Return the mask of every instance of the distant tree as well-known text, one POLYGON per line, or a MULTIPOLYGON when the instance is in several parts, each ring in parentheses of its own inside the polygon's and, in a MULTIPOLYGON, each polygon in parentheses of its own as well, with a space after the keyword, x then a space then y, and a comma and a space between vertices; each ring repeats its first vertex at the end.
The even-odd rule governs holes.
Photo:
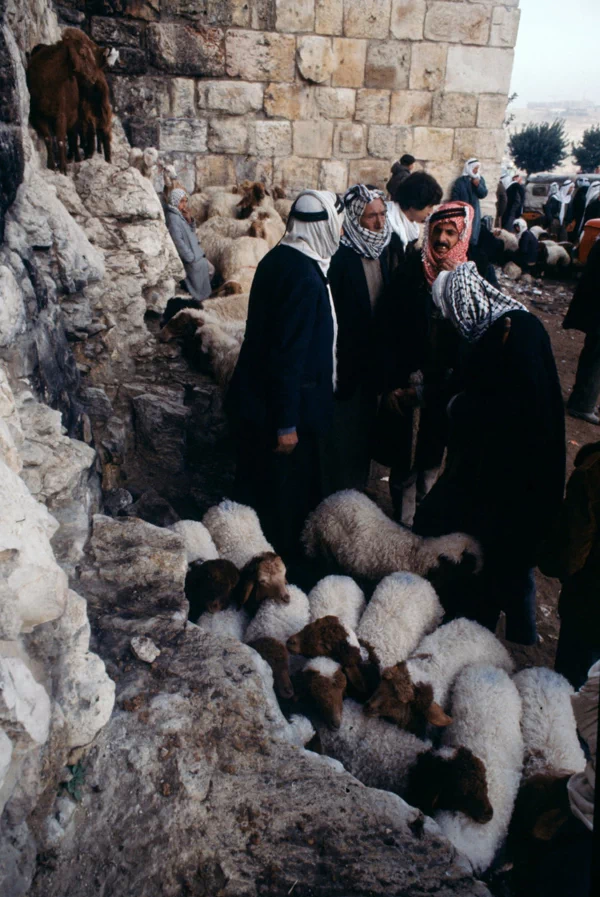
POLYGON ((584 131, 582 137, 581 143, 577 146, 573 143, 572 152, 574 157, 582 172, 594 172, 597 167, 600 166, 600 125, 596 125, 584 131))
POLYGON ((555 120, 552 124, 545 122, 538 124, 530 123, 511 135, 509 142, 509 151, 517 167, 525 170, 528 174, 544 171, 551 171, 568 156, 568 140, 565 130, 565 120, 555 120))

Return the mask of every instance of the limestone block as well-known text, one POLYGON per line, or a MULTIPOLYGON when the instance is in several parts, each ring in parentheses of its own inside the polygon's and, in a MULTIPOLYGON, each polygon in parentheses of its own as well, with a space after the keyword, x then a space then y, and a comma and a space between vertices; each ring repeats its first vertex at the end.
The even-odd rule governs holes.
POLYGON ((255 121, 252 126, 251 152, 258 155, 271 156, 282 156, 292 153, 292 124, 287 121, 255 121))
POLYGON ((390 113, 390 122, 394 124, 409 125, 428 125, 431 119, 433 95, 428 91, 394 91, 391 96, 390 113))
POLYGON ((355 110, 356 94, 354 90, 342 88, 319 87, 316 91, 316 105, 318 112, 323 118, 336 119, 353 119, 355 110))
POLYGON ((49 697, 43 686, 37 682, 23 660, 18 657, 0 657, 0 721, 5 729, 12 734, 14 740, 25 743, 32 742, 42 745, 47 740, 49 728, 51 706, 49 697))
POLYGON ((316 33, 320 34, 341 35, 343 31, 343 0, 315 0, 315 29, 316 33))
POLYGON ((196 156, 195 165, 195 191, 200 192, 204 186, 208 185, 221 186, 226 186, 231 185, 236 182, 236 177, 234 161, 230 156, 222 155, 205 154, 196 156))
POLYGON ((466 129, 457 128, 455 132, 455 154, 465 159, 474 156, 496 160, 502 158, 505 149, 506 137, 503 129, 470 128, 466 129))
POLYGON ((93 16, 90 21, 90 36, 96 42, 103 45, 138 48, 142 40, 142 32, 143 26, 139 23, 121 19, 93 16))
POLYGON ((242 115, 262 109, 264 89, 262 83, 245 83, 221 81, 199 83, 199 88, 203 89, 202 108, 233 115, 242 115))
POLYGON ((24 297, 21 291, 12 271, 7 266, 0 266, 0 347, 8 347, 18 334, 24 332, 26 320, 25 316, 24 297))
POLYGON ((4 731, 0 730, 0 789, 2 788, 7 772, 11 764, 12 754, 13 750, 11 741, 4 731))
POLYGON ((173 78, 168 81, 170 92, 170 113, 172 117, 193 119, 196 115, 195 104, 196 84, 194 80, 189 78, 173 78))
POLYGON ((445 90, 449 92, 456 92, 500 94, 507 94, 510 86, 514 53, 509 49, 460 46, 449 47, 445 83, 445 90))
POLYGON ((390 18, 391 0, 367 0, 344 0, 344 33, 347 38, 376 38, 383 39, 388 38, 390 18))
POLYGON ((393 0, 392 4, 391 19, 391 33, 395 38, 403 40, 419 41, 423 39, 423 30, 426 11, 426 4, 425 0, 393 0))
POLYGON ((366 144, 367 130, 365 125, 351 122, 337 123, 335 128, 334 151, 334 157, 341 157, 358 159, 366 155, 366 144))
POLYGON ((390 175, 390 162, 387 160, 368 159, 354 160, 349 163, 349 184, 362 183, 372 184, 380 189, 385 190, 385 185, 389 179, 390 175))
POLYGON ((245 122, 234 119, 212 119, 210 123, 208 141, 210 152, 241 153, 246 152, 248 147, 248 130, 245 122))
POLYGON ((295 39, 292 35, 236 30, 227 32, 226 43, 226 70, 229 77, 238 77, 246 81, 274 81, 293 82, 295 73, 295 39))
POLYGON ((448 199, 450 195, 451 189, 457 177, 461 176, 464 160, 455 159, 449 162, 426 162, 423 167, 425 171, 432 175, 442 187, 444 191, 444 199, 448 199))
POLYGON ((330 38, 311 35, 306 37, 299 38, 296 57, 299 71, 306 80, 318 83, 323 83, 329 79, 335 67, 335 59, 330 38))
POLYGON ((231 15, 231 25, 236 27, 266 31, 275 31, 276 23, 276 12, 275 3, 262 0, 231 0, 226 4, 222 4, 222 0, 216 0, 222 5, 228 7, 231 15))
POLYGON ((477 111, 477 97, 472 94, 439 93, 434 96, 433 102, 431 124, 437 127, 459 127, 467 128, 475 126, 477 111))
POLYGON ((410 44, 397 41, 371 41, 368 46, 365 73, 365 86, 369 88, 383 88, 400 89, 408 87, 410 67, 410 44))
POLYGON ((320 119, 315 121, 298 121, 293 123, 293 146, 295 155, 312 158, 329 158, 332 154, 333 123, 325 120, 320 119))
POLYGON ((394 126, 373 125, 369 127, 368 144, 369 155, 388 160, 395 159, 403 154, 412 152, 413 137, 412 128, 408 127, 394 126))
POLYGON ((131 639, 131 648, 137 659, 150 664, 154 662, 161 653, 161 651, 154 642, 153 640, 145 636, 136 636, 131 639))
POLYGON ((375 124, 386 124, 389 122, 390 100, 390 92, 386 90, 365 89, 357 90, 356 101, 356 108, 355 117, 357 121, 362 121, 375 124))
POLYGON ((491 30, 490 35, 490 46, 507 47, 511 48, 515 46, 517 37, 520 17, 520 10, 517 8, 507 8, 504 6, 495 6, 493 9, 491 30))
POLYGON ((449 129, 426 127, 415 127, 413 134, 413 155, 420 160, 441 161, 451 160, 453 153, 454 131, 449 129))
POLYGON ((334 38, 333 45, 335 60, 335 68, 332 78, 332 86, 356 88, 362 87, 364 82, 367 44, 366 40, 356 40, 344 38, 334 38))
POLYGON ((344 193, 348 186, 348 163, 340 160, 323 160, 320 165, 318 188, 324 190, 329 190, 338 193, 344 193))
POLYGON ((317 159, 307 158, 301 158, 294 156, 288 156, 283 158, 275 159, 273 174, 273 182, 286 190, 290 196, 310 185, 317 185, 319 163, 317 159))
POLYGON ((236 173, 235 181, 239 183, 245 180, 256 181, 260 181, 268 185, 273 183, 273 159, 266 159, 261 156, 254 156, 250 154, 241 156, 235 156, 234 161, 236 173))
POLYGON ((315 4, 314 0, 276 0, 276 27, 279 32, 312 32, 314 29, 315 15, 315 4))
MULTIPOLYGON (((163 19, 185 18, 211 25, 218 25, 227 26, 230 21, 228 5, 218 0, 203 0, 202 4, 196 0, 160 0, 160 11, 163 19)), ((128 11, 129 6, 125 4, 125 10, 128 11)))
POLYGON ((133 200, 137 218, 163 219, 162 207, 153 186, 137 169, 129 168, 117 172, 112 165, 104 165, 96 158, 83 162, 75 168, 73 178, 79 194, 86 208, 91 209, 95 217, 104 218, 130 219, 133 200))
POLYGON ((159 147, 161 151, 205 152, 207 147, 207 124, 206 120, 188 119, 168 119, 160 122, 160 140, 159 147))
POLYGON ((285 118, 291 120, 307 120, 317 116, 315 101, 314 88, 304 85, 271 83, 265 88, 264 99, 264 109, 267 116, 272 117, 285 118))
POLYGON ((155 67, 169 73, 208 76, 222 76, 225 72, 225 48, 224 33, 222 29, 198 25, 193 26, 169 22, 149 23, 146 34, 150 61, 155 67))
POLYGON ((507 99, 504 95, 481 95, 478 99, 477 126, 487 128, 501 128, 506 114, 507 99))
POLYGON ((120 116, 141 116, 146 119, 168 117, 171 113, 171 102, 169 92, 169 85, 166 79, 159 78, 119 76, 114 75, 111 80, 111 87, 113 99, 113 108, 120 116))
MULTIPOLYGON (((446 69, 446 61, 448 50, 447 45, 423 42, 417 43, 412 46, 409 86, 411 90, 435 90, 443 86, 446 69)), ((452 89, 446 84, 446 90, 452 89)), ((460 88, 452 88, 457 90, 460 88)))
POLYGON ((424 35, 426 39, 437 41, 444 41, 468 44, 487 44, 490 32, 491 12, 490 8, 481 4, 471 3, 450 3, 445 0, 435 0, 429 7, 425 21, 424 35))

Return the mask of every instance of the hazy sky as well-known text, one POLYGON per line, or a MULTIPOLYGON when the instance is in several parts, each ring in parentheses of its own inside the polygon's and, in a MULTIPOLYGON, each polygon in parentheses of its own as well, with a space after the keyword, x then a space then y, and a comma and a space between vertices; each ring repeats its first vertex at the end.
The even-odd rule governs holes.
POLYGON ((534 100, 588 99, 600 104, 600 0, 520 0, 521 16, 516 48, 511 90, 520 94, 515 106, 523 106, 534 100))

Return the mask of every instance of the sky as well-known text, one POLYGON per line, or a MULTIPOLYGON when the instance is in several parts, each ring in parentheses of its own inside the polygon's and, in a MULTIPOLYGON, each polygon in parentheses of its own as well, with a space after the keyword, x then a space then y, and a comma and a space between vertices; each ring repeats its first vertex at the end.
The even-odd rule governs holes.
POLYGON ((515 54, 511 91, 519 95, 514 105, 521 107, 532 101, 590 100, 600 105, 600 0, 520 0, 521 16, 515 54))

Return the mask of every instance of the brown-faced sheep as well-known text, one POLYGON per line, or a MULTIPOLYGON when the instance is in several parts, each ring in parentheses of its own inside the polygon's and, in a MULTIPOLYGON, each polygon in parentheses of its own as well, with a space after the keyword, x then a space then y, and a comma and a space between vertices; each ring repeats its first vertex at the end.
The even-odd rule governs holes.
POLYGON ((328 657, 340 663, 347 678, 362 696, 366 696, 367 685, 361 671, 362 665, 367 661, 367 652, 361 648, 354 633, 350 632, 335 615, 327 615, 307 625, 287 640, 288 651, 292 654, 300 654, 309 658, 328 657))
POLYGON ((226 560, 216 559, 203 562, 195 561, 189 567, 185 582, 185 591, 189 606, 188 618, 195 623, 203 612, 216 613, 227 608, 231 605, 234 593, 240 578, 239 573, 234 564, 226 560))
POLYGON ((425 752, 420 754, 410 772, 407 790, 404 796, 406 801, 430 816, 436 811, 444 810, 461 812, 477 823, 485 824, 493 818, 493 810, 488 794, 485 765, 468 748, 459 747, 455 749, 445 749, 435 752, 425 752))
POLYGON ((282 558, 270 550, 254 557, 241 569, 237 598, 238 607, 243 607, 251 616, 255 615, 261 603, 268 599, 281 604, 289 604, 290 598, 287 586, 286 573, 286 568, 282 558))
POLYGON ((439 727, 450 726, 452 720, 433 699, 433 687, 427 683, 413 683, 407 668, 406 663, 402 662, 383 670, 380 682, 376 690, 364 707, 364 712, 370 717, 378 717, 387 719, 400 727, 417 734, 421 733, 427 723, 439 727))
POLYGON ((271 637, 264 636, 249 642, 249 647, 258 652, 271 668, 273 674, 274 688, 277 697, 284 700, 291 700, 294 696, 294 690, 289 671, 289 656, 285 644, 271 637))
POLYGON ((241 184, 239 189, 243 193, 242 198, 239 202, 237 208, 237 214, 240 219, 245 219, 250 217, 256 208, 262 207, 267 204, 272 205, 272 201, 268 191, 264 183, 260 182, 250 182, 246 181, 241 184))
POLYGON ((339 729, 341 724, 343 709, 343 700, 346 692, 347 680, 339 663, 325 657, 319 657, 308 661, 301 673, 303 689, 318 711, 325 723, 332 729, 339 729))

